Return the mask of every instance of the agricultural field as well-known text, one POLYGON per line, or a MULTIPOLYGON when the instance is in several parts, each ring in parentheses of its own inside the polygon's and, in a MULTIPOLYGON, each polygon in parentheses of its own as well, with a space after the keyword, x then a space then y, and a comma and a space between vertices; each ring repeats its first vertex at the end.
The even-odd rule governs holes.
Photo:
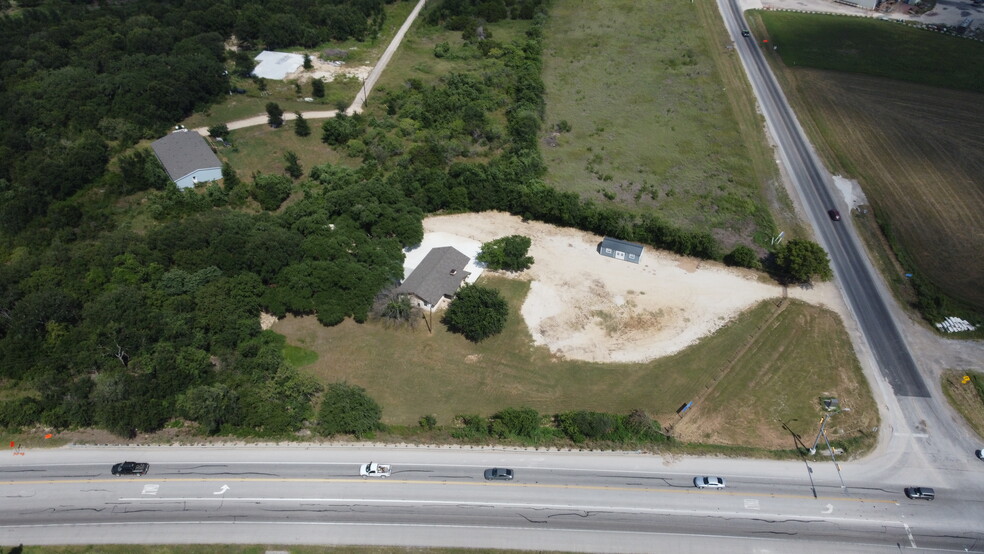
POLYGON ((820 396, 838 396, 852 411, 840 418, 833 433, 839 440, 858 440, 877 424, 877 412, 848 338, 836 313, 794 300, 778 312, 775 302, 761 303, 712 336, 675 355, 640 364, 583 362, 555 356, 545 346, 536 346, 519 311, 531 285, 528 281, 483 275, 478 283, 497 289, 509 303, 510 316, 504 333, 476 344, 448 332, 434 313, 432 334, 424 320, 415 328, 390 328, 376 321, 360 325, 348 320, 334 328, 324 328, 312 317, 289 317, 276 323, 272 329, 287 336, 290 343, 319 354, 317 361, 301 369, 323 382, 346 381, 363 387, 383 408, 383 419, 387 424, 413 426, 423 414, 435 414, 439 425, 449 425, 458 414, 490 415, 503 408, 529 406, 545 414, 578 409, 623 413, 639 408, 645 410, 666 427, 677 423, 676 411, 683 402, 699 400, 685 421, 676 427, 677 436, 685 441, 789 450, 795 447, 780 419, 799 435, 809 435, 818 416, 820 396))
POLYGON ((550 185, 603 203, 612 202, 638 212, 653 211, 675 224, 688 228, 712 230, 727 248, 760 232, 759 243, 774 229, 768 199, 776 185, 775 168, 761 132, 761 120, 751 107, 749 90, 743 74, 734 71, 737 58, 726 40, 717 10, 673 0, 640 3, 629 0, 582 1, 554 3, 545 31, 543 74, 547 104, 544 139, 540 149, 549 168, 546 180, 550 185))
POLYGON ((897 25, 854 18, 763 12, 753 16, 753 22, 764 23, 771 37, 777 24, 780 47, 786 65, 778 64, 785 89, 812 141, 834 172, 859 180, 872 209, 865 217, 876 217, 890 233, 889 239, 902 265, 881 264, 904 298, 909 297, 901 272, 911 272, 937 285, 945 294, 978 312, 984 309, 984 256, 984 180, 984 97, 979 93, 913 84, 902 86, 895 80, 846 71, 866 71, 919 82, 934 82, 955 88, 981 88, 984 75, 973 82, 964 82, 964 76, 980 70, 947 61, 960 54, 964 63, 971 53, 984 60, 984 44, 897 25), (902 40, 911 68, 902 76, 887 59, 884 64, 860 61, 865 53, 878 60, 876 52, 842 46, 863 42, 858 35, 844 36, 840 46, 826 41, 827 56, 819 55, 819 44, 799 40, 817 21, 844 24, 850 30, 871 29, 883 51, 895 43, 895 52, 904 47, 890 40, 902 40), (807 64, 839 68, 843 71, 824 71, 802 67, 807 64), (938 50, 941 62, 934 67, 929 55, 938 50))
POLYGON ((984 92, 984 43, 928 31, 899 23, 868 18, 772 11, 756 11, 752 17, 760 20, 767 30, 770 44, 774 45, 786 66, 793 67, 808 67, 869 75, 951 89, 984 92))

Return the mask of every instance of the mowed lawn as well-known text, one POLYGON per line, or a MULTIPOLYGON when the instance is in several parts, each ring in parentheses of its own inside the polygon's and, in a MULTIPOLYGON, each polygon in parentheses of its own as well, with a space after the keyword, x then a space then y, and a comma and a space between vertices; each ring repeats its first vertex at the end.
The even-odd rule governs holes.
POLYGON ((572 191, 601 203, 612 202, 640 212, 653 210, 673 223, 689 228, 726 229, 747 241, 759 226, 771 227, 770 217, 759 209, 766 204, 761 190, 771 175, 756 175, 748 141, 762 141, 760 120, 748 128, 755 136, 743 137, 714 57, 735 54, 694 4, 677 0, 583 0, 553 3, 545 30, 543 75, 547 104, 544 139, 541 149, 549 169, 545 180, 556 188, 572 191), (550 133, 562 120, 570 124, 570 132, 550 133))
POLYGON ((837 396, 853 410, 835 423, 848 435, 877 425, 877 412, 839 319, 833 312, 794 301, 774 319, 769 320, 777 307, 771 302, 763 303, 700 344, 671 357, 644 364, 602 364, 557 359, 544 347, 535 347, 519 311, 530 285, 526 281, 484 276, 479 283, 499 289, 510 305, 510 315, 505 332, 476 345, 446 331, 435 314, 433 335, 423 321, 416 329, 390 329, 375 321, 360 325, 348 320, 333 328, 321 327, 313 317, 286 318, 272 328, 287 336, 288 343, 315 351, 319 360, 301 368, 325 383, 344 381, 362 386, 382 405, 384 423, 413 426, 423 414, 435 414, 440 425, 450 425, 457 414, 491 415, 502 408, 530 406, 545 414, 571 410, 590 410, 623 413, 639 408, 647 411, 665 425, 677 422, 675 411, 682 404, 703 395, 705 399, 693 413, 700 425, 714 424, 708 442, 789 449, 789 436, 777 421, 781 418, 799 433, 810 434, 819 415, 819 397, 826 394, 837 396), (721 372, 739 352, 744 352, 720 380, 721 372), (770 326, 761 333, 756 333, 768 320, 770 326), (709 395, 704 392, 716 381, 709 395))

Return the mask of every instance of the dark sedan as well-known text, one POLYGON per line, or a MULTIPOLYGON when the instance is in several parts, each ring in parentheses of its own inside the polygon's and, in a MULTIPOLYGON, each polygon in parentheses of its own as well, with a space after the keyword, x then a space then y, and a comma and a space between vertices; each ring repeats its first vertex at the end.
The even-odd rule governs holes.
POLYGON ((505 468, 493 468, 485 470, 484 474, 485 480, 512 480, 514 476, 513 470, 505 468))

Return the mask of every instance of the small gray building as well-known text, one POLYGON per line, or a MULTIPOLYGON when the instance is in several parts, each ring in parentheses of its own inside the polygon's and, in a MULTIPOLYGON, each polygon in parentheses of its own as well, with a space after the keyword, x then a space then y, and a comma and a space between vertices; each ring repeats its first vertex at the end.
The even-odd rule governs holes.
POLYGON ((599 247, 599 253, 605 256, 634 263, 640 263, 643 245, 609 237, 605 237, 599 247))
POLYGON ((203 137, 196 132, 182 129, 174 132, 150 144, 152 149, 172 180, 182 189, 193 187, 198 183, 214 181, 222 178, 222 164, 203 137))
POLYGON ((835 0, 835 2, 848 5, 853 6, 864 9, 875 10, 878 6, 881 0, 835 0))
POLYGON ((469 261, 468 257, 452 247, 438 247, 430 251, 397 289, 396 293, 413 295, 427 308, 437 308, 443 300, 452 298, 462 283, 471 274, 463 270, 469 261))

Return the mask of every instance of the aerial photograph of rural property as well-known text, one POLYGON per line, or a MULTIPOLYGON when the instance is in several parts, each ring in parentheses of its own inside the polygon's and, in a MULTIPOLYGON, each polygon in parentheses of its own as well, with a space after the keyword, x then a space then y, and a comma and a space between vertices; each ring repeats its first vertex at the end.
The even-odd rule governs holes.
POLYGON ((603 552, 984 552, 984 53, 984 0, 0 0, 0 447, 0 554, 603 552))

